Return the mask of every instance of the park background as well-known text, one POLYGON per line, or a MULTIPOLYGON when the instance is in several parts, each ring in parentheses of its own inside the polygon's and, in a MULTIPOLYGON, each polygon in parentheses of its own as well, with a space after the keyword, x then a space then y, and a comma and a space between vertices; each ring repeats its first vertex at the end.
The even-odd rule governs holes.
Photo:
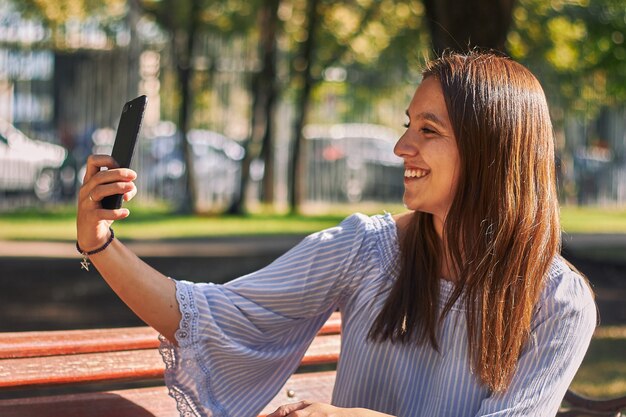
MULTIPOLYGON (((223 282, 268 264, 306 234, 333 225, 351 212, 401 212, 402 179, 400 162, 390 153, 395 139, 401 135, 405 109, 420 78, 421 64, 443 50, 477 46, 502 50, 531 69, 541 81, 549 101, 555 130, 565 254, 587 274, 595 290, 603 320, 574 387, 586 394, 607 397, 626 394, 626 26, 626 6, 623 0, 525 0, 456 2, 452 0, 262 0, 253 1, 151 0, 3 0, 0 4, 0 118, 30 138, 61 145, 67 154, 61 166, 37 175, 22 190, 0 189, 0 331, 17 331, 141 325, 94 272, 79 271, 78 257, 73 248, 75 200, 87 154, 110 151, 123 103, 143 93, 149 99, 133 167, 139 172, 137 197, 130 206, 132 217, 116 224, 116 234, 156 268, 176 278, 223 282)), ((19 171, 0 166, 0 185, 10 184, 19 171)))

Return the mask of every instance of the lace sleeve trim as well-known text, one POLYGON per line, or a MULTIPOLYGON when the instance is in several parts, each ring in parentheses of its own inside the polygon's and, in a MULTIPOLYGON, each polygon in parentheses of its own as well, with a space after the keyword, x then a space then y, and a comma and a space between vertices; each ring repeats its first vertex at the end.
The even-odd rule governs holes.
POLYGON ((192 397, 174 382, 173 383, 174 376, 172 375, 176 366, 179 361, 176 354, 174 347, 170 342, 161 335, 159 335, 160 344, 159 351, 166 366, 165 375, 166 384, 168 388, 168 393, 175 400, 177 409, 181 417, 208 417, 207 415, 202 413, 196 406, 192 397))
POLYGON ((195 300, 192 286, 181 282, 176 282, 176 296, 181 314, 180 326, 175 335, 179 347, 175 346, 163 336, 159 335, 160 344, 159 350, 166 367, 164 376, 170 397, 175 399, 178 411, 182 417, 222 417, 227 415, 214 399, 209 387, 210 383, 209 372, 206 365, 198 361, 195 345, 197 336, 199 315, 195 300), (215 410, 202 409, 197 405, 212 404, 215 410))
POLYGON ((179 328, 174 335, 180 347, 187 347, 195 342, 194 338, 197 334, 199 313, 196 305, 195 304, 194 296, 192 287, 181 283, 176 285, 176 296, 181 314, 181 319, 179 328))

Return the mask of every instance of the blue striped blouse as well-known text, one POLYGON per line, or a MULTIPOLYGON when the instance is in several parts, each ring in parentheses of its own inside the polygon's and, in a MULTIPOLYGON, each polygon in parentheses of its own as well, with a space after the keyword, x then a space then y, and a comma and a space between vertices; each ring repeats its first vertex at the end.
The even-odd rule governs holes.
MULTIPOLYGON (((531 337, 523 352, 510 387, 505 393, 492 394, 470 370, 463 302, 459 299, 445 319, 438 335, 440 352, 433 350, 429 344, 409 345, 370 342, 366 339, 369 328, 383 305, 385 296, 398 273, 399 249, 395 222, 390 214, 370 217, 355 213, 338 226, 310 235, 294 248, 265 268, 223 285, 204 284, 176 281, 176 293, 182 317, 176 336, 179 347, 175 347, 162 338, 161 350, 166 366, 166 383, 183 416, 255 417, 280 389, 297 367, 311 341, 332 312, 339 308, 342 313, 342 345, 332 403, 342 407, 363 407, 402 417, 527 416, 553 416, 585 354, 596 324, 596 309, 590 290, 582 278, 567 267, 561 259, 554 260, 533 318, 531 337)), ((441 279, 441 308, 451 294, 453 284, 441 279)))

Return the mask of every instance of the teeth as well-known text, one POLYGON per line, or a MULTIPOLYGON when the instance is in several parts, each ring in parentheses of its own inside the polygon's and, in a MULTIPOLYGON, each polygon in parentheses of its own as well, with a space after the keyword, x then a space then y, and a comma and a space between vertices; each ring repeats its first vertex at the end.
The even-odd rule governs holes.
POLYGON ((428 170, 418 169, 406 169, 404 173, 405 177, 414 178, 419 178, 423 177, 428 174, 428 170))

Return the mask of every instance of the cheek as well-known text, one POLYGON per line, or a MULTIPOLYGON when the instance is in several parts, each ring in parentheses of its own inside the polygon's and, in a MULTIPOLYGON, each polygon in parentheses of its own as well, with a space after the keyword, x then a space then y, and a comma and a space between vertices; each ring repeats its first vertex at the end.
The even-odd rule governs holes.
POLYGON ((452 172, 452 180, 453 188, 455 188, 455 190, 459 182, 460 174, 461 169, 460 162, 457 157, 452 172))
POLYGON ((460 179, 461 170, 460 161, 457 159, 451 172, 451 177, 450 192, 452 198, 455 194, 459 185, 460 179))
POLYGON ((444 176, 442 179, 446 184, 440 184, 443 186, 447 185, 450 194, 454 194, 457 188, 459 182, 461 167, 460 159, 456 147, 447 147, 442 149, 439 170, 443 170, 444 176))

